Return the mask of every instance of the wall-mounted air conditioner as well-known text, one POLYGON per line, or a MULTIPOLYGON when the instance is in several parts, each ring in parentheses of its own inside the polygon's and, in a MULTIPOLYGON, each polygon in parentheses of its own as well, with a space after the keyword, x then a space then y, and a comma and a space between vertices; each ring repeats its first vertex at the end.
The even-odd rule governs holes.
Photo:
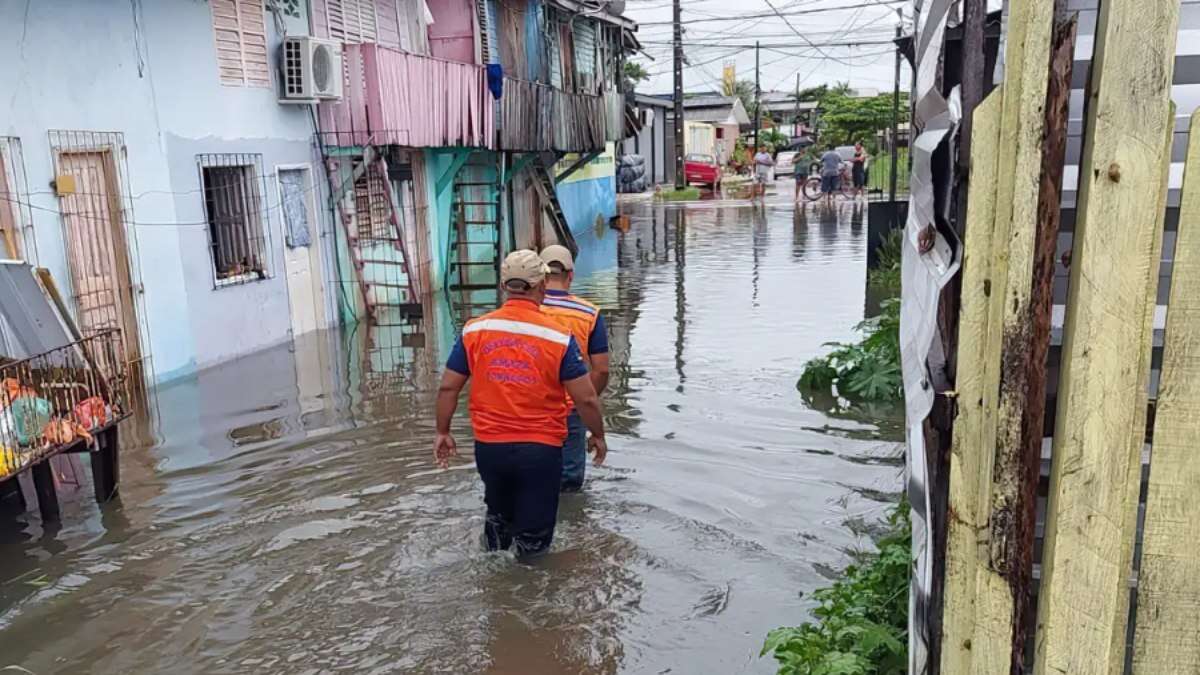
POLYGON ((336 100, 342 97, 343 79, 342 50, 339 42, 304 36, 285 37, 282 44, 280 103, 297 104, 309 104, 322 100, 336 100))

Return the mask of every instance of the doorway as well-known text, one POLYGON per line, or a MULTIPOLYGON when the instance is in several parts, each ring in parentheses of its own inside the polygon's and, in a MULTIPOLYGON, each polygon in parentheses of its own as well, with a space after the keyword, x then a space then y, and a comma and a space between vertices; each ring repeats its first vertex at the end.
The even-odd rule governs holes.
POLYGON ((131 365, 141 363, 141 342, 135 307, 134 289, 123 219, 121 194, 116 166, 111 147, 73 151, 60 151, 57 156, 59 182, 65 177, 73 178, 73 187, 60 185, 62 213, 66 231, 67 256, 79 329, 85 337, 113 328, 121 331, 125 360, 131 365))
POLYGON ((319 233, 317 228, 312 196, 315 188, 311 168, 307 165, 276 166, 285 237, 284 260, 288 291, 292 333, 295 337, 327 327, 327 318, 319 233))

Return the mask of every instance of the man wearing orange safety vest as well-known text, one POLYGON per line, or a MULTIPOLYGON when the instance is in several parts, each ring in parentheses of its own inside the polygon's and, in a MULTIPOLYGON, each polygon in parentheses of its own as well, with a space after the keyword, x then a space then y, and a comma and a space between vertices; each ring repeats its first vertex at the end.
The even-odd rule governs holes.
POLYGON ((563 459, 561 448, 567 436, 567 393, 571 396, 583 422, 592 433, 591 446, 597 465, 603 462, 607 451, 600 405, 576 340, 555 320, 539 310, 545 294, 546 266, 535 251, 519 250, 508 255, 501 266, 501 282, 508 299, 501 308, 468 322, 450 355, 437 396, 434 454, 438 465, 445 469, 457 454, 457 444, 449 431, 460 393, 470 377, 473 381, 469 397, 469 410, 475 438, 475 464, 485 486, 485 539, 489 550, 505 550, 514 545, 516 554, 523 557, 547 551, 552 540, 556 521, 563 459))
MULTIPOLYGON (((570 293, 570 288, 574 278, 574 261, 570 250, 560 245, 551 245, 541 251, 541 258, 549 267, 546 294, 541 311, 553 317, 569 330, 579 346, 584 359, 588 363, 592 385, 598 395, 603 393, 609 378, 609 347, 605 325, 598 307, 584 299, 570 293)), ((567 420, 568 434, 563 447, 563 466, 562 491, 579 491, 583 486, 586 464, 585 429, 577 411, 573 408, 567 420)))

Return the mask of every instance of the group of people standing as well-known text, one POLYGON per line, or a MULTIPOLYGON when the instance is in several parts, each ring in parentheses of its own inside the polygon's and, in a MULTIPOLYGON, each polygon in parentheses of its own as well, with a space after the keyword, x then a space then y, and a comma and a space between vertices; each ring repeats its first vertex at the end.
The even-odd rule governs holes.
MULTIPOLYGON (((842 188, 843 171, 842 167, 845 160, 832 144, 828 144, 824 152, 819 154, 814 146, 799 156, 795 164, 794 178, 795 182, 794 201, 800 202, 803 186, 809 179, 812 167, 819 167, 821 187, 821 196, 827 203, 831 203, 834 197, 842 188)), ((858 199, 864 194, 867 175, 867 168, 870 157, 860 141, 855 143, 854 152, 850 160, 851 168, 851 179, 854 190, 853 196, 858 199)))
POLYGON ((475 466, 484 484, 486 512, 484 539, 488 551, 513 549, 522 558, 547 552, 553 539, 560 493, 582 490, 588 451, 597 467, 606 460, 607 446, 599 396, 607 386, 609 372, 607 332, 598 306, 569 292, 574 278, 574 258, 567 248, 553 244, 542 251, 518 250, 508 254, 501 266, 501 285, 506 299, 499 309, 467 322, 448 359, 437 396, 434 458, 445 469, 459 453, 450 429, 460 393, 470 378, 469 412, 475 440, 475 466))

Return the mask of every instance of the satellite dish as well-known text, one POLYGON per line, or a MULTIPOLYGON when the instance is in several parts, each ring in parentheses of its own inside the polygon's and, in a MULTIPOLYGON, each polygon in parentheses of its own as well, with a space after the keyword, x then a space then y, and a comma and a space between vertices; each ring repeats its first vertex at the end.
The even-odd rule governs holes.
POLYGON ((623 15, 626 7, 626 4, 625 0, 609 0, 606 4, 605 8, 610 14, 617 15, 623 15))

